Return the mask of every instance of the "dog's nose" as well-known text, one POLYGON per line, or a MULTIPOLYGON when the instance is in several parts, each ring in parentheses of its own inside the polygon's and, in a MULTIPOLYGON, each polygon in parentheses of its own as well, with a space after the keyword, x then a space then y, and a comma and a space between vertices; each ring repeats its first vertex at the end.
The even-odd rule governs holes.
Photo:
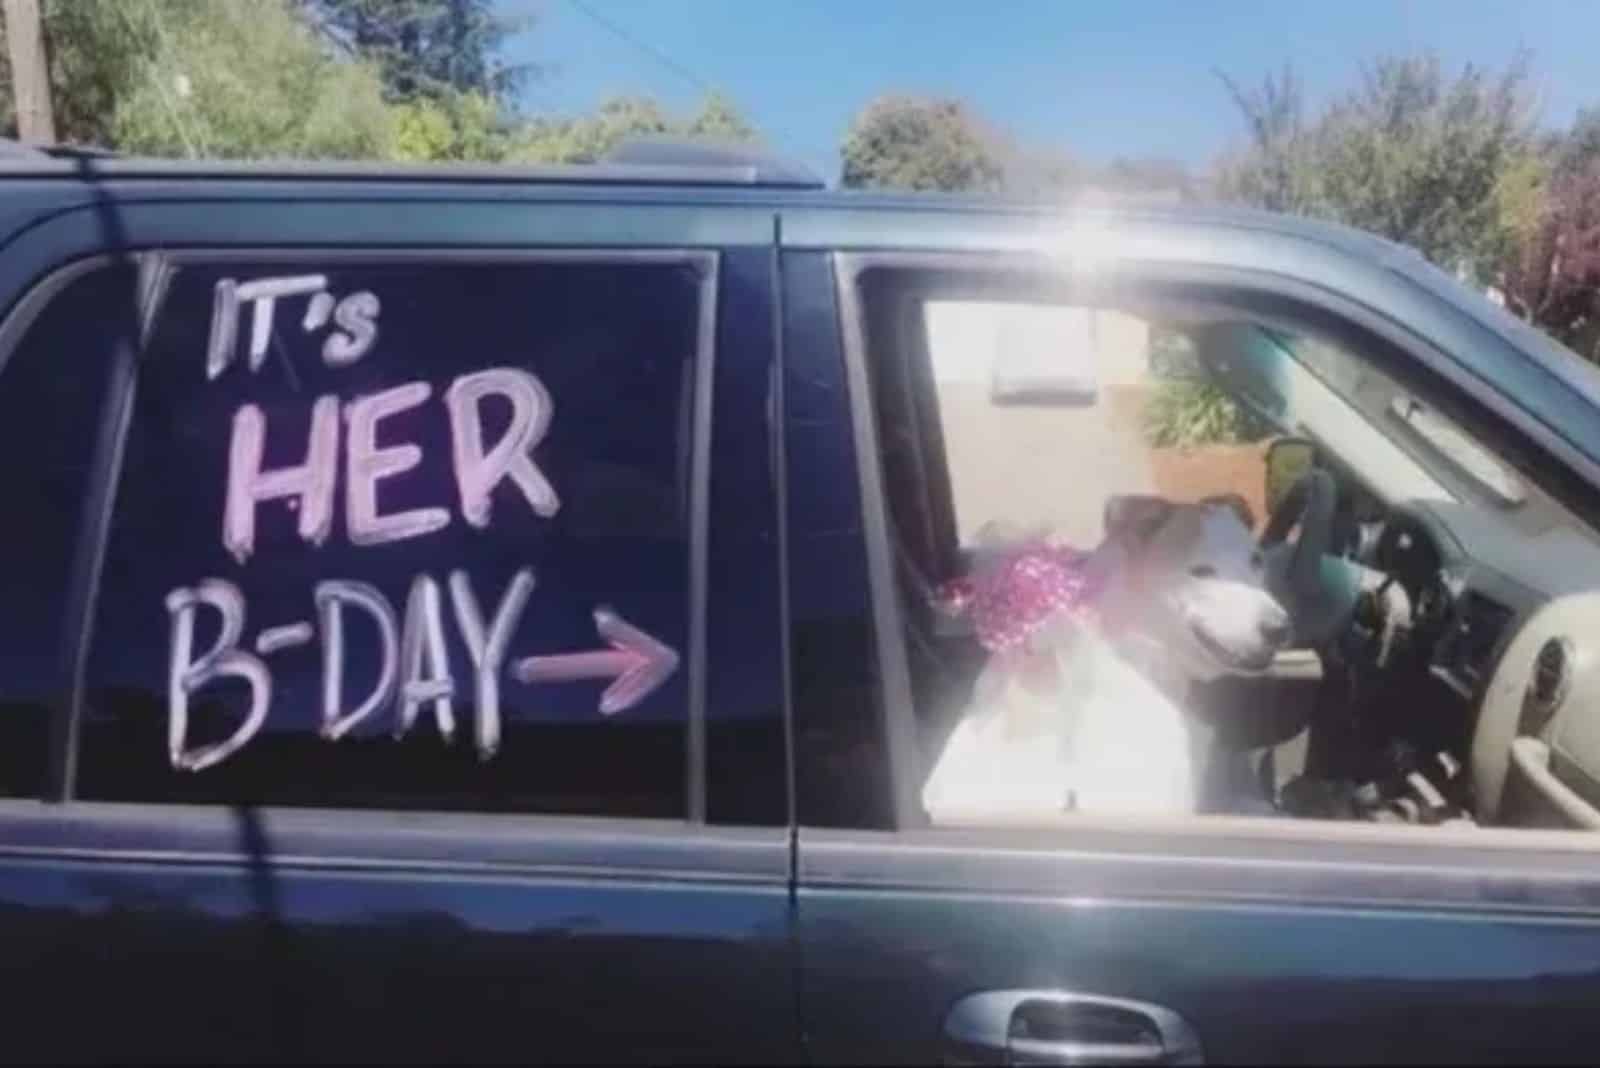
POLYGON ((1291 625, 1287 617, 1274 617, 1261 621, 1258 628, 1261 636, 1267 643, 1277 646, 1285 644, 1291 635, 1291 625))

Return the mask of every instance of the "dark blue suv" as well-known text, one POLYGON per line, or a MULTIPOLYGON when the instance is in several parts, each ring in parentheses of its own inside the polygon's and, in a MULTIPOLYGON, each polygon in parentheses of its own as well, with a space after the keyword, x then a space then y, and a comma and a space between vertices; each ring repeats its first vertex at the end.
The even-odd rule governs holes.
POLYGON ((7 1060, 1123 1063, 1594 1060, 1600 1026, 1600 396, 1592 370, 1406 251, 1355 233, 1269 216, 1154 206, 1075 208, 841 194, 760 157, 537 170, 168 163, 35 153, 0 160, 0 552, 0 966, 7 978, 7 1060), (1296 634, 1265 669, 1196 678, 1183 699, 1201 785, 1182 812, 1092 808, 929 813, 922 786, 955 727, 983 700, 992 651, 946 596, 974 574, 996 522, 1045 525, 1090 550, 1112 495, 1197 499, 1225 493, 1287 569, 1274 590, 1296 634), (1162 447, 1150 413, 1188 393, 1254 430, 1191 448, 1162 447))

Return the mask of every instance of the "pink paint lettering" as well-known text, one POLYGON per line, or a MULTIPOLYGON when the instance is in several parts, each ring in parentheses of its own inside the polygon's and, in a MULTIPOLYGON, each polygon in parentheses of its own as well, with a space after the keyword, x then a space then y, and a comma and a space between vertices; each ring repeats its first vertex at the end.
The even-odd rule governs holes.
POLYGON ((352 402, 348 408, 346 512, 347 536, 354 545, 369 546, 421 536, 445 527, 451 518, 447 509, 426 508, 380 516, 377 501, 377 485, 380 480, 415 468, 422 460, 422 450, 412 442, 380 449, 375 442, 379 420, 417 407, 427 400, 432 388, 425 382, 413 382, 352 402))
POLYGON ((492 489, 507 477, 521 490, 535 513, 548 519, 560 509, 558 497, 529 454, 547 432, 554 410, 550 395, 535 376, 519 369, 496 368, 460 377, 449 388, 446 399, 451 419, 453 461, 463 517, 475 528, 489 525, 492 489), (480 404, 493 395, 509 401, 512 411, 509 427, 494 445, 485 451, 480 404))
POLYGON ((306 462, 299 466, 262 471, 266 421, 261 409, 251 403, 240 408, 234 417, 229 451, 227 487, 222 538, 224 546, 241 563, 246 562, 254 548, 257 503, 280 498, 293 498, 298 508, 298 533, 303 540, 319 546, 331 532, 338 446, 338 401, 330 395, 319 397, 313 406, 306 462))

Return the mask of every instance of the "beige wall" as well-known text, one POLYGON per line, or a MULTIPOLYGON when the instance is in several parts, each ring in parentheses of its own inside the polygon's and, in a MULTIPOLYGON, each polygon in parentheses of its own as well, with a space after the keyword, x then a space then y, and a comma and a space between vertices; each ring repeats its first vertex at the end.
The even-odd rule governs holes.
POLYGON ((957 524, 962 543, 969 546, 982 525, 994 519, 1025 528, 1047 523, 1061 541, 1087 549, 1101 540, 1104 502, 1110 494, 1154 491, 1148 451, 1134 430, 1113 420, 1106 391, 1093 407, 1077 408, 992 405, 987 388, 960 384, 940 384, 939 397, 957 524))
POLYGON ((958 528, 963 544, 971 544, 982 525, 995 520, 1026 528, 1047 523, 1061 540, 1088 548, 1101 540, 1104 502, 1112 493, 1154 492, 1148 452, 1133 419, 1114 417, 1111 398, 1115 388, 1142 384, 1148 375, 1149 328, 1143 321, 1111 310, 1080 309, 1041 323, 1061 339, 1055 347, 1076 374, 1091 374, 1100 387, 1093 405, 994 404, 989 369, 1005 355, 1001 338, 1016 336, 996 327, 1009 312, 1002 305, 968 305, 930 317, 930 338, 958 528))

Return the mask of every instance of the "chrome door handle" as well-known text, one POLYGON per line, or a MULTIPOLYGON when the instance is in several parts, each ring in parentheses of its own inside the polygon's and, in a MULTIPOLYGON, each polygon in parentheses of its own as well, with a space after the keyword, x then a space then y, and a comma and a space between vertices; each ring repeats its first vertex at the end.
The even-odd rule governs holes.
POLYGON ((1182 1017, 1163 1007, 1125 999, 1095 996, 1054 989, 1022 989, 980 992, 959 1000, 946 1016, 947 1064, 966 1064, 992 1061, 998 1054, 1006 1065, 1120 1064, 1199 1065, 1204 1060, 1198 1036, 1182 1017))

